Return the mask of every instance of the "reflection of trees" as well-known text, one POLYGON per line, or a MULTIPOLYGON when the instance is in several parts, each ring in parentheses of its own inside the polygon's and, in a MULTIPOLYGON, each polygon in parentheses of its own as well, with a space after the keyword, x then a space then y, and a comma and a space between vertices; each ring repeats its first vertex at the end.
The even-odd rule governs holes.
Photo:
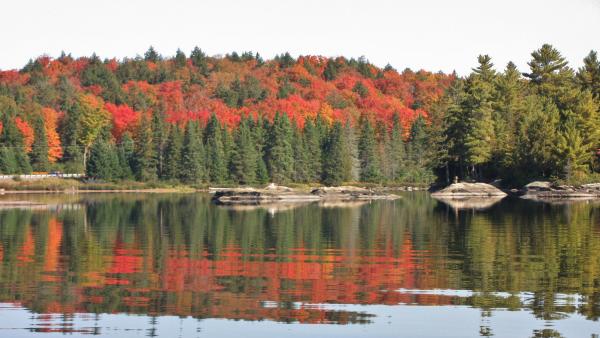
POLYGON ((466 304, 488 311, 495 308, 530 308, 539 318, 557 319, 565 314, 578 312, 591 319, 598 319, 600 299, 600 213, 598 207, 583 204, 552 206, 534 203, 506 201, 483 212, 449 210, 423 194, 411 194, 398 201, 380 201, 353 208, 322 208, 314 204, 273 213, 263 209, 239 211, 212 206, 204 195, 162 195, 85 197, 85 208, 55 212, 46 211, 0 210, 0 300, 21 302, 38 312, 126 312, 156 315, 167 314, 259 320, 270 319, 285 321, 349 323, 369 322, 369 315, 309 305, 333 303, 356 304, 466 304), (398 289, 437 289, 476 290, 468 297, 397 292, 398 289), (581 298, 576 302, 559 294, 578 294, 581 298), (498 291, 508 292, 510 296, 498 295, 498 291))

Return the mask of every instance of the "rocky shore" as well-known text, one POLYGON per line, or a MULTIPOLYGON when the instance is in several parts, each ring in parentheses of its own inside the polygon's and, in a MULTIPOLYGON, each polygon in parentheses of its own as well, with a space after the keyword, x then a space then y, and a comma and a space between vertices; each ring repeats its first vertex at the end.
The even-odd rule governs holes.
POLYGON ((236 204, 242 205, 246 204, 283 203, 314 202, 324 201, 331 202, 382 200, 392 200, 400 198, 400 196, 386 193, 365 188, 346 186, 334 187, 322 187, 304 190, 271 184, 264 188, 210 188, 209 191, 213 195, 212 200, 217 203, 229 205, 236 204))
POLYGON ((527 184, 520 192, 520 197, 524 199, 556 201, 567 200, 585 200, 600 199, 600 183, 587 184, 578 186, 562 185, 556 185, 549 182, 541 181, 538 181, 527 184))

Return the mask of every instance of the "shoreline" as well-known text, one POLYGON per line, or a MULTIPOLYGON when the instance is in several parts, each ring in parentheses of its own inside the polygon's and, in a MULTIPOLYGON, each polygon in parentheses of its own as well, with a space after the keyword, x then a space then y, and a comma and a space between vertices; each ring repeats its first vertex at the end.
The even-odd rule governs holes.
POLYGON ((43 190, 39 189, 35 190, 0 190, 0 195, 36 194, 78 194, 101 193, 185 193, 206 192, 209 190, 203 189, 190 189, 168 188, 148 188, 146 189, 84 189, 62 190, 43 190))

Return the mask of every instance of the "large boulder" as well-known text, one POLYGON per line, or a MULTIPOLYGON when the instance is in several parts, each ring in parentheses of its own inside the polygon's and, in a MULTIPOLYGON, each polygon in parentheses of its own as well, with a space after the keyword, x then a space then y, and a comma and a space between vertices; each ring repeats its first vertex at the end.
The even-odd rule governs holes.
POLYGON ((553 189, 551 183, 546 181, 534 181, 524 186, 523 190, 526 192, 549 191, 553 189))
POLYGON ((505 197, 507 194, 495 187, 489 184, 483 183, 466 183, 462 182, 460 183, 455 183, 445 188, 431 194, 432 197, 461 198, 466 197, 505 197))

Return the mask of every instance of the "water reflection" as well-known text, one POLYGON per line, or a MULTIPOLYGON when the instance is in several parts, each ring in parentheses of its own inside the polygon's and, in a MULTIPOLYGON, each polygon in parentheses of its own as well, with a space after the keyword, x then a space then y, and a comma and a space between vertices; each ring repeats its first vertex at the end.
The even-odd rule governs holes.
MULTIPOLYGON (((600 207, 593 204, 552 205, 508 199, 488 207, 485 211, 447 207, 422 193, 411 193, 396 201, 381 201, 351 205, 320 205, 316 203, 285 208, 255 208, 239 210, 212 205, 206 195, 106 195, 34 197, 49 208, 0 209, 0 302, 14 308, 32 311, 36 320, 28 325, 28 331, 98 334, 100 326, 87 323, 101 314, 140 314, 154 319, 169 316, 218 319, 314 324, 363 324, 375 326, 384 318, 381 304, 398 311, 423 309, 426 317, 444 309, 449 314, 458 313, 457 307, 477 310, 481 319, 477 329, 466 330, 460 336, 492 335, 502 328, 492 324, 505 311, 512 311, 525 324, 543 320, 546 327, 530 325, 529 334, 536 337, 555 337, 559 334, 558 323, 571 319, 596 322, 600 313, 600 207)), ((582 336, 599 333, 583 329, 582 336)), ((4 319, 0 319, 0 329, 5 328, 4 319)))

